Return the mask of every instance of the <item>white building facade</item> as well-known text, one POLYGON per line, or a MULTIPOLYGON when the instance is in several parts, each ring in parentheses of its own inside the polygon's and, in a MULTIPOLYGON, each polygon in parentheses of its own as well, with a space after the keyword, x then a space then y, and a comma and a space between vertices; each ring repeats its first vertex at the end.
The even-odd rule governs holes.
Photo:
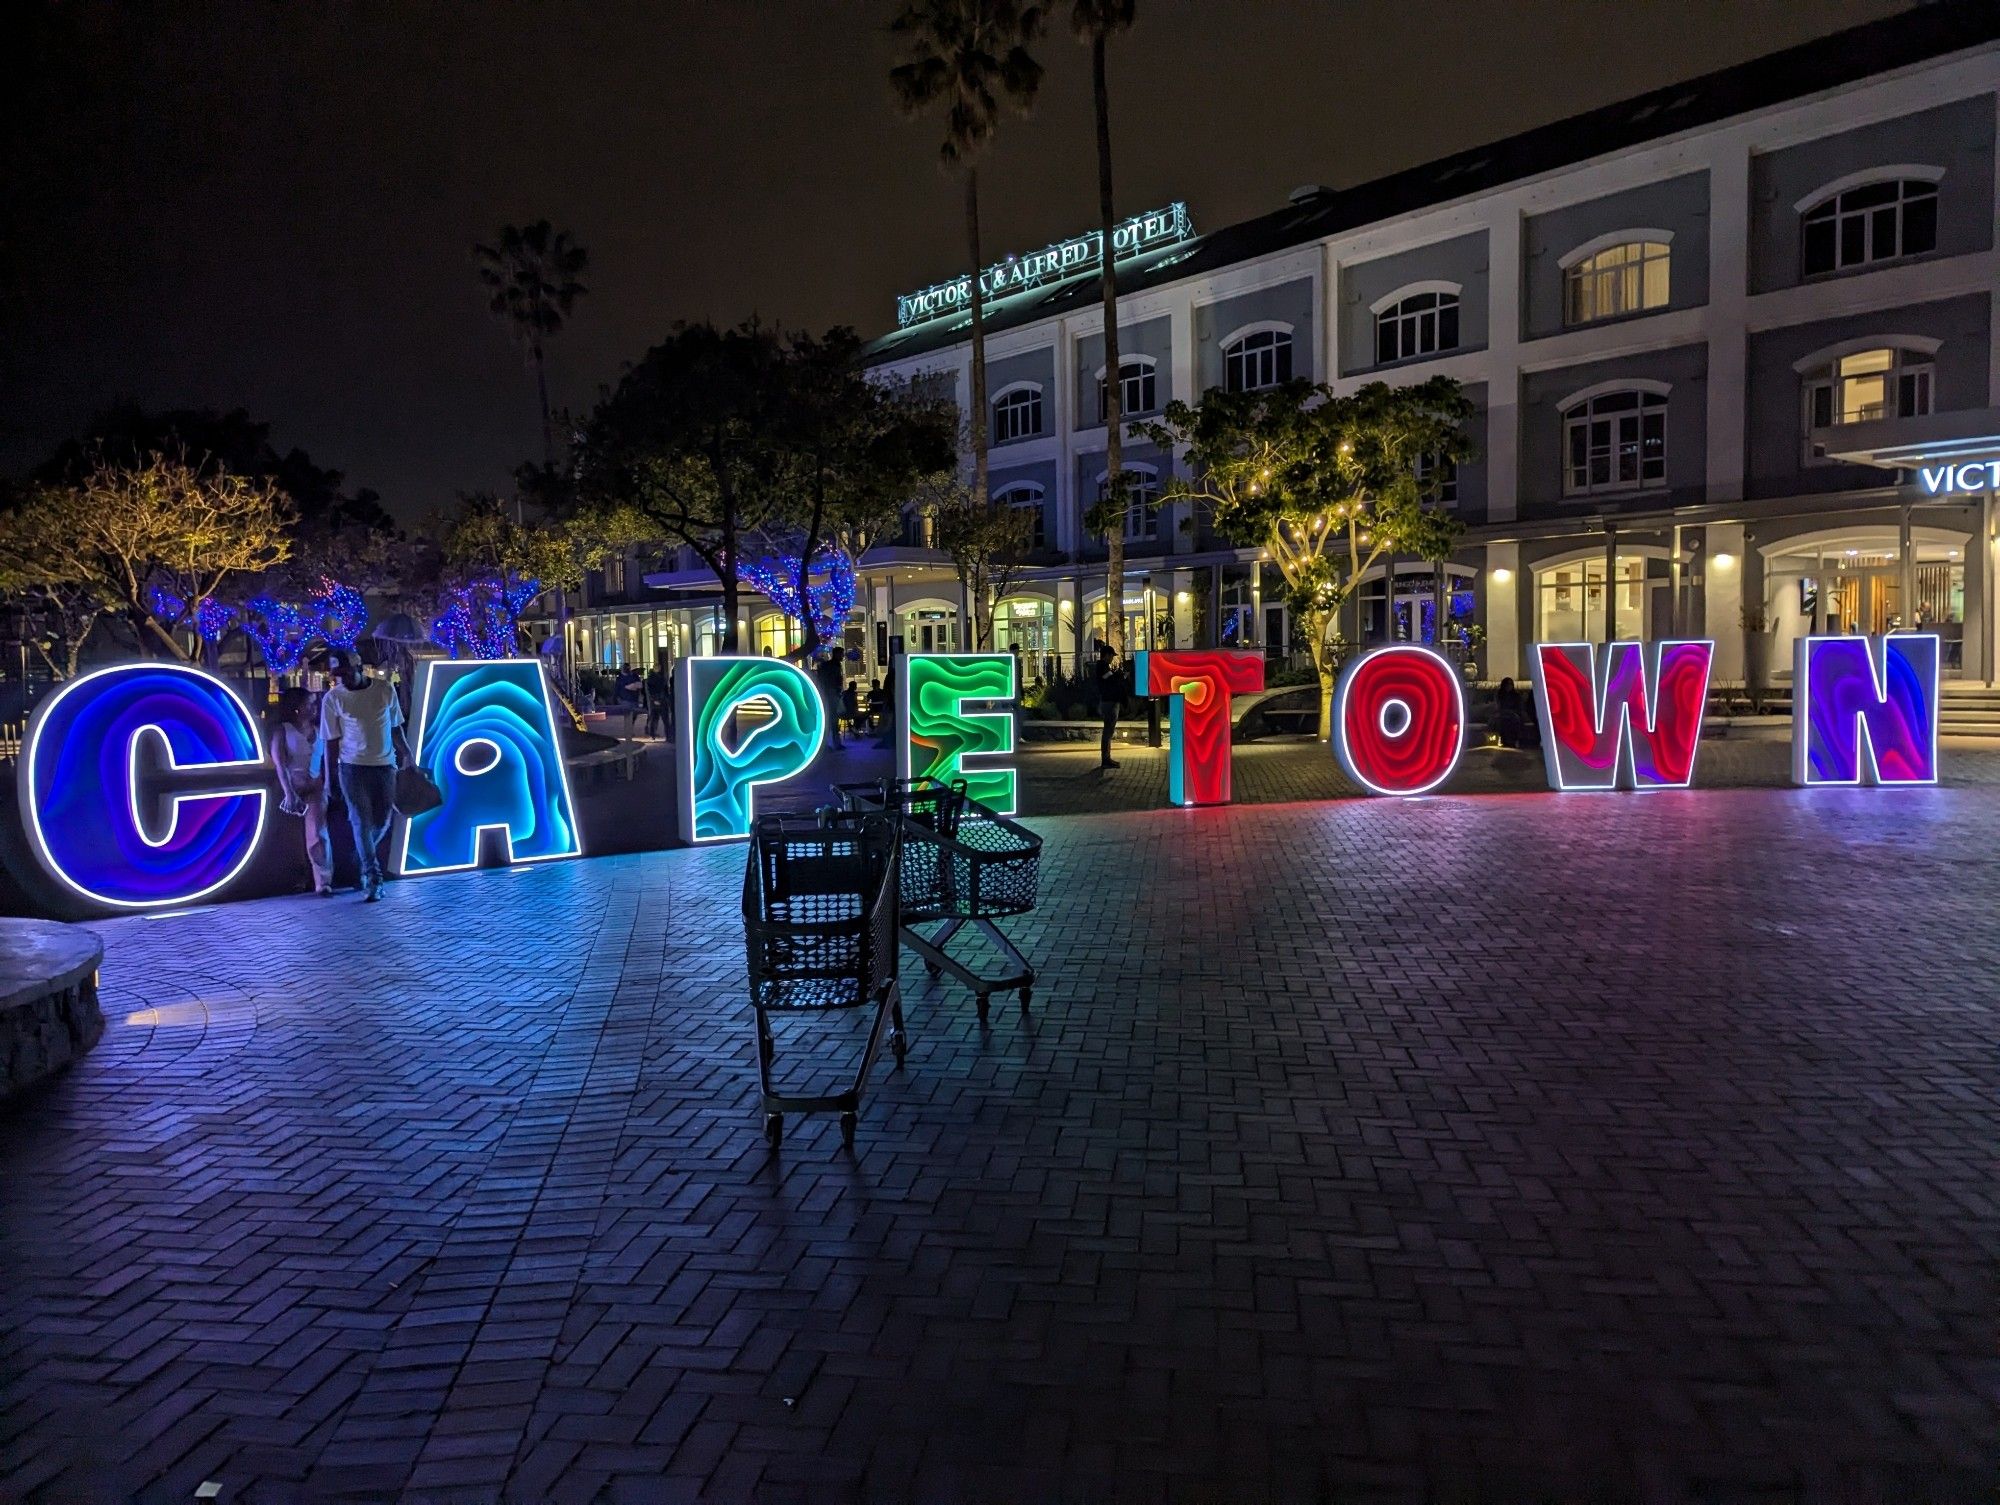
MULTIPOLYGON (((1362 639, 1423 638, 1469 639, 1483 679, 1522 675, 1532 641, 1713 637, 1717 682, 1785 676, 1790 640, 1807 631, 1938 630, 1949 674, 1991 683, 1996 667, 1992 491, 1925 496, 1911 471, 1881 468, 1847 441, 1866 426, 2000 435, 2000 254, 1997 244, 2000 6, 1937 5, 1351 190, 1302 192, 1276 214, 1121 264, 1120 339, 1127 415, 1142 420, 1171 400, 1302 376, 1342 393, 1369 381, 1455 377, 1477 404, 1476 448, 1445 493, 1465 532, 1442 589, 1431 564, 1402 560, 1364 586, 1362 639)), ((1103 544, 1082 529, 1104 471, 1102 310, 1094 275, 988 304, 992 495, 1035 512, 1035 561, 997 616, 1002 645, 1069 661, 1104 621, 1103 544)), ((1182 461, 1129 438, 1123 461, 1136 475, 1123 596, 1135 643, 1287 646, 1281 587, 1259 558, 1152 495, 1182 461)), ((865 560, 862 606, 913 648, 950 646, 959 602, 935 555, 912 547, 865 560)), ((877 369, 970 391, 966 319, 908 326, 871 347, 877 369)))

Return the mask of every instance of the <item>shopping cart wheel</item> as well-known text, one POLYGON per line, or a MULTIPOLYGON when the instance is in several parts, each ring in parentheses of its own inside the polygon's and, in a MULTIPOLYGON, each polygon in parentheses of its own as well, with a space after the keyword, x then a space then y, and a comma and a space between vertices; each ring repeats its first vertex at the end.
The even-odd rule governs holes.
POLYGON ((942 970, 938 964, 932 961, 926 960, 925 965, 929 976, 934 980, 941 976, 942 970))
POLYGON ((857 1114, 851 1110, 841 1112, 840 1119, 840 1131, 844 1142, 847 1146, 852 1146, 855 1136, 857 1122, 857 1114))
POLYGON ((766 1139, 774 1150, 781 1144, 783 1133, 783 1115, 779 1113, 767 1113, 765 1120, 764 1131, 766 1139))
POLYGON ((1032 995, 1032 987, 1025 985, 1020 989, 1020 1007, 1023 1014, 1029 1011, 1032 995))

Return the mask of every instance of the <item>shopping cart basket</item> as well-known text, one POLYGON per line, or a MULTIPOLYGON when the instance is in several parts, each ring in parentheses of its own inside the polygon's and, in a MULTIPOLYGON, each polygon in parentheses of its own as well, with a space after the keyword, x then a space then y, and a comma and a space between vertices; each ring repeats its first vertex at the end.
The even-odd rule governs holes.
POLYGON ((899 1065, 906 1051, 898 981, 898 827, 880 814, 830 817, 770 816, 757 820, 750 839, 742 899, 750 994, 755 1015, 765 1133, 774 1148, 782 1141, 784 1112, 839 1111, 842 1137, 852 1143, 858 1107, 887 1028, 899 1065), (872 1004, 876 1012, 861 1061, 848 1090, 805 1096, 775 1091, 771 1071, 776 1051, 770 1016, 774 1013, 848 1010, 872 1004))
POLYGON ((1018 989, 1024 1012, 1031 1002, 1035 971, 994 921, 1033 910, 1037 899, 1041 838, 968 796, 963 781, 947 785, 930 778, 835 786, 835 793, 850 812, 887 812, 900 819, 901 938, 921 956, 932 978, 947 971, 975 991, 979 1019, 987 1019, 990 994, 1018 989), (1015 968, 1011 973, 984 976, 948 953, 949 942, 969 924, 1015 968))

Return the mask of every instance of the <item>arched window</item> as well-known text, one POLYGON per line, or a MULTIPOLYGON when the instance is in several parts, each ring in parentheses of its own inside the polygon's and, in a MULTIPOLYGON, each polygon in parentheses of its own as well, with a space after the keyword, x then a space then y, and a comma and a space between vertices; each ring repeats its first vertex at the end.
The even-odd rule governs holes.
POLYGON ((1573 326, 1665 307, 1670 299, 1670 239, 1637 238, 1582 248, 1564 260, 1564 325, 1573 326))
POLYGON ((1665 387, 1653 382, 1581 392, 1562 406, 1565 432, 1564 494, 1570 496, 1635 489, 1665 484, 1667 396, 1665 387))
MULTIPOLYGON (((1153 412, 1157 404, 1156 360, 1146 356, 1125 356, 1120 360, 1120 408, 1122 418, 1153 412)), ((1105 418, 1108 408, 1104 368, 1098 370, 1099 393, 1098 414, 1101 423, 1105 418)))
POLYGON ((1419 455, 1415 461, 1414 470, 1418 487, 1425 499, 1444 507, 1456 507, 1458 500, 1458 466, 1456 461, 1432 455, 1419 455))
MULTIPOLYGON (((1122 467, 1125 482, 1126 504, 1123 533, 1128 542, 1150 541, 1158 537, 1161 490, 1159 474, 1155 467, 1144 464, 1127 464, 1122 467)), ((1108 472, 1100 472, 1097 478, 1097 501, 1104 501, 1108 489, 1108 472)))
POLYGON ((1825 446, 1814 441, 1812 431, 1880 419, 1922 416, 1932 412, 1935 341, 1921 344, 1884 344, 1867 348, 1824 352, 1800 363, 1808 459, 1824 458, 1825 446))
POLYGON ((1245 332, 1225 343, 1225 387, 1231 393, 1254 391, 1276 386, 1293 378, 1292 332, 1285 326, 1266 326, 1245 332))
POLYGON ((1026 547, 1032 550, 1047 548, 1046 519, 1044 504, 1045 494, 1043 486, 1027 482, 1016 482, 994 494, 995 506, 1010 508, 1028 516, 1026 547))
POLYGON ((1043 402, 1041 386, 1031 383, 1022 383, 1003 389, 992 402, 992 441, 998 444, 1041 434, 1043 427, 1043 402))
POLYGON ((1937 241, 1938 184, 1934 179, 1890 178, 1844 188, 1827 194, 1802 213, 1801 274, 1808 277, 1936 250, 1937 241))
POLYGON ((1376 363, 1385 364, 1457 348, 1459 341, 1459 288, 1449 285, 1434 285, 1394 295, 1373 307, 1376 317, 1376 363))

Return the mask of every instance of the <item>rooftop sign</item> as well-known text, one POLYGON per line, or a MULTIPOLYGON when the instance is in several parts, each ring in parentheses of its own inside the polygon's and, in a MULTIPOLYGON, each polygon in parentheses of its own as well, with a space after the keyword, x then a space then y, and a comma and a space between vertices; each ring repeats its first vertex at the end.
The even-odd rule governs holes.
POLYGON ((2000 491, 2000 459, 1921 467, 1919 473, 1921 488, 1930 495, 1974 494, 1991 490, 2000 491))
MULTIPOLYGON (((989 301, 1098 269, 1102 263, 1102 232, 1093 231, 1021 256, 1011 256, 985 270, 979 278, 982 301, 989 301)), ((1120 261, 1192 239, 1194 233, 1185 203, 1180 202, 1133 217, 1116 226, 1113 231, 1114 261, 1120 261)), ((969 310, 970 280, 969 274, 898 298, 898 324, 903 328, 969 310)))

